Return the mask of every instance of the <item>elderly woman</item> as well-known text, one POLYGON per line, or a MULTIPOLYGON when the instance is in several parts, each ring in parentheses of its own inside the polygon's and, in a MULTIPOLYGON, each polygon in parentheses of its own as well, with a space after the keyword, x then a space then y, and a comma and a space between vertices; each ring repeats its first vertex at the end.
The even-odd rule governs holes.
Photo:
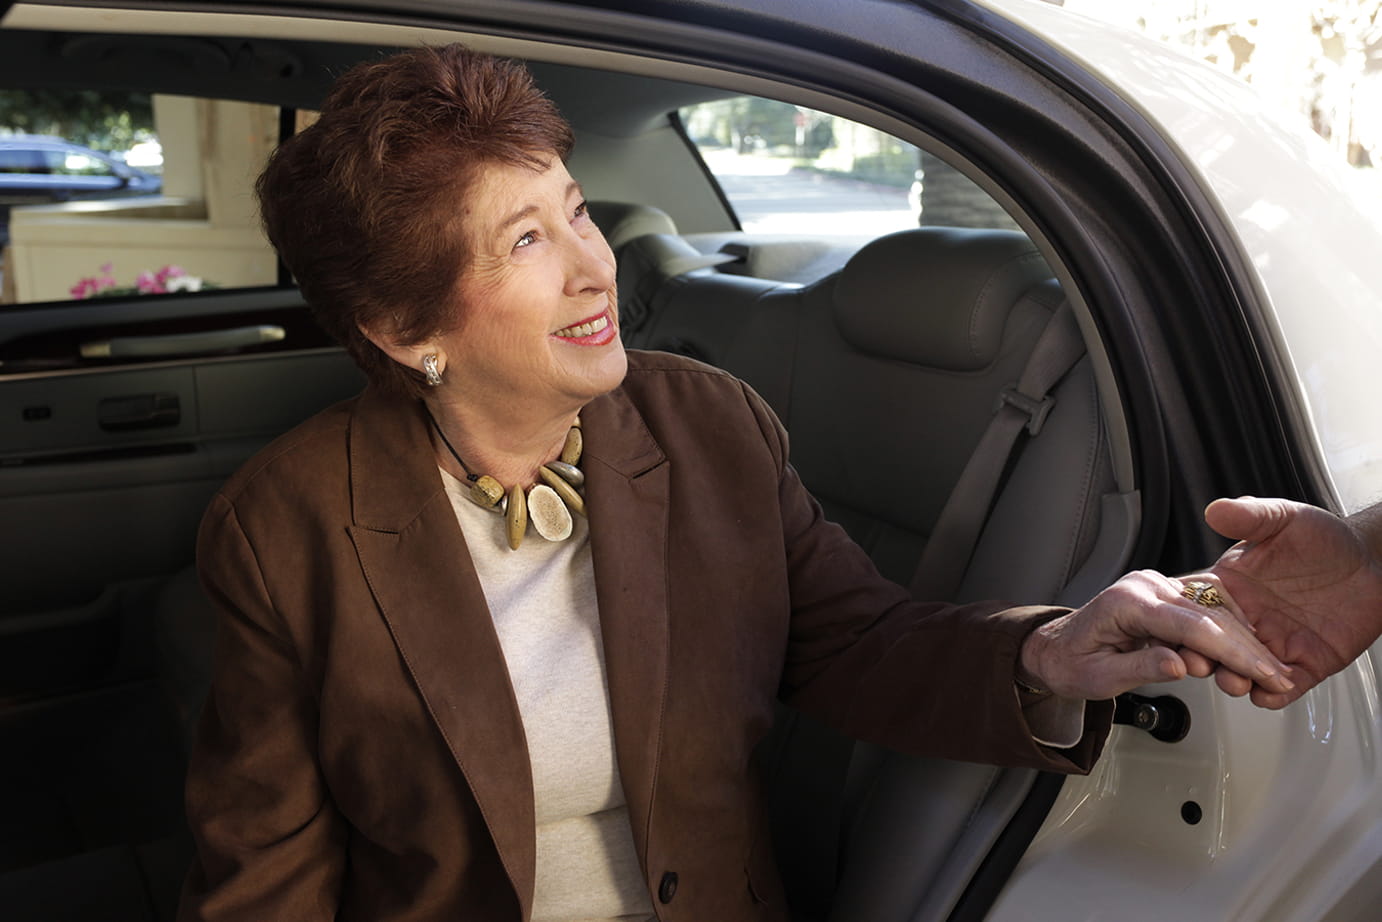
POLYGON ((1128 577, 1082 610, 915 603, 823 516, 790 467, 783 428, 753 391, 723 372, 670 355, 625 353, 618 334, 614 260, 565 165, 571 131, 520 65, 452 47, 411 51, 346 73, 326 101, 319 121, 281 146, 259 183, 267 231, 320 319, 368 372, 370 387, 277 440, 236 474, 213 501, 200 532, 199 570, 220 617, 216 670, 190 772, 188 808, 200 856, 184 895, 181 918, 263 920, 785 920, 752 754, 780 697, 850 733, 908 751, 1066 772, 1088 770, 1110 725, 1110 696, 1137 685, 1215 669, 1280 693, 1290 687, 1283 668, 1231 616, 1180 597, 1180 583, 1150 572, 1128 577))

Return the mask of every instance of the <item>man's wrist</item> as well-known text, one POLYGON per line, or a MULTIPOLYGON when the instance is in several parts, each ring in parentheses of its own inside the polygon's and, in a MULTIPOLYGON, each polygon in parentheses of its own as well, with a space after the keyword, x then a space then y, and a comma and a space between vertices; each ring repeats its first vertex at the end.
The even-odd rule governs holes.
POLYGON ((1345 517, 1345 522, 1353 529, 1372 556, 1374 564, 1382 565, 1382 502, 1345 517))

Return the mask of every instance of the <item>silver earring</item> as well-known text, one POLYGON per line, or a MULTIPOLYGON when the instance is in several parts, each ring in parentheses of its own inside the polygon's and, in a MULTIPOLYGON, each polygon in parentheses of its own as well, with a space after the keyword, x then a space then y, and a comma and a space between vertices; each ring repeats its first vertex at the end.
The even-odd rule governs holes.
POLYGON ((425 355, 422 362, 426 383, 430 386, 435 387, 442 384, 442 376, 438 368, 438 357, 436 353, 432 353, 425 355))

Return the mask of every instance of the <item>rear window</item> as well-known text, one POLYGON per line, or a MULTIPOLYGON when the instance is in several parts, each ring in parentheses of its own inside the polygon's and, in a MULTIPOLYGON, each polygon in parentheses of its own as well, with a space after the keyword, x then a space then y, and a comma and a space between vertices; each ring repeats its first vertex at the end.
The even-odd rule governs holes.
POLYGON ((276 257, 260 231, 252 184, 278 138, 280 109, 272 106, 198 97, 89 90, 44 91, 0 89, 0 239, 3 243, 3 282, 0 299, 9 303, 54 302, 274 285, 279 277, 276 257))
POLYGON ((746 232, 824 235, 873 236, 920 225, 998 228, 1017 227, 1002 208, 967 177, 938 158, 884 132, 846 119, 792 104, 758 97, 743 96, 682 108, 678 115, 746 232))

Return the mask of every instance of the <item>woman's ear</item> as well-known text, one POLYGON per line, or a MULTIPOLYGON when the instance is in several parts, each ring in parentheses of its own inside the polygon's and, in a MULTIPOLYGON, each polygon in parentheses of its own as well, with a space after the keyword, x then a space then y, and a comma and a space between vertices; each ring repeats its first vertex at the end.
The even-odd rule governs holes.
POLYGON ((361 323, 359 327, 360 333, 398 364, 419 372, 424 372, 423 361, 429 355, 436 355, 438 371, 444 370, 446 359, 444 351, 439 345, 430 340, 413 344, 404 344, 397 339, 392 329, 383 329, 382 325, 371 326, 361 323))

